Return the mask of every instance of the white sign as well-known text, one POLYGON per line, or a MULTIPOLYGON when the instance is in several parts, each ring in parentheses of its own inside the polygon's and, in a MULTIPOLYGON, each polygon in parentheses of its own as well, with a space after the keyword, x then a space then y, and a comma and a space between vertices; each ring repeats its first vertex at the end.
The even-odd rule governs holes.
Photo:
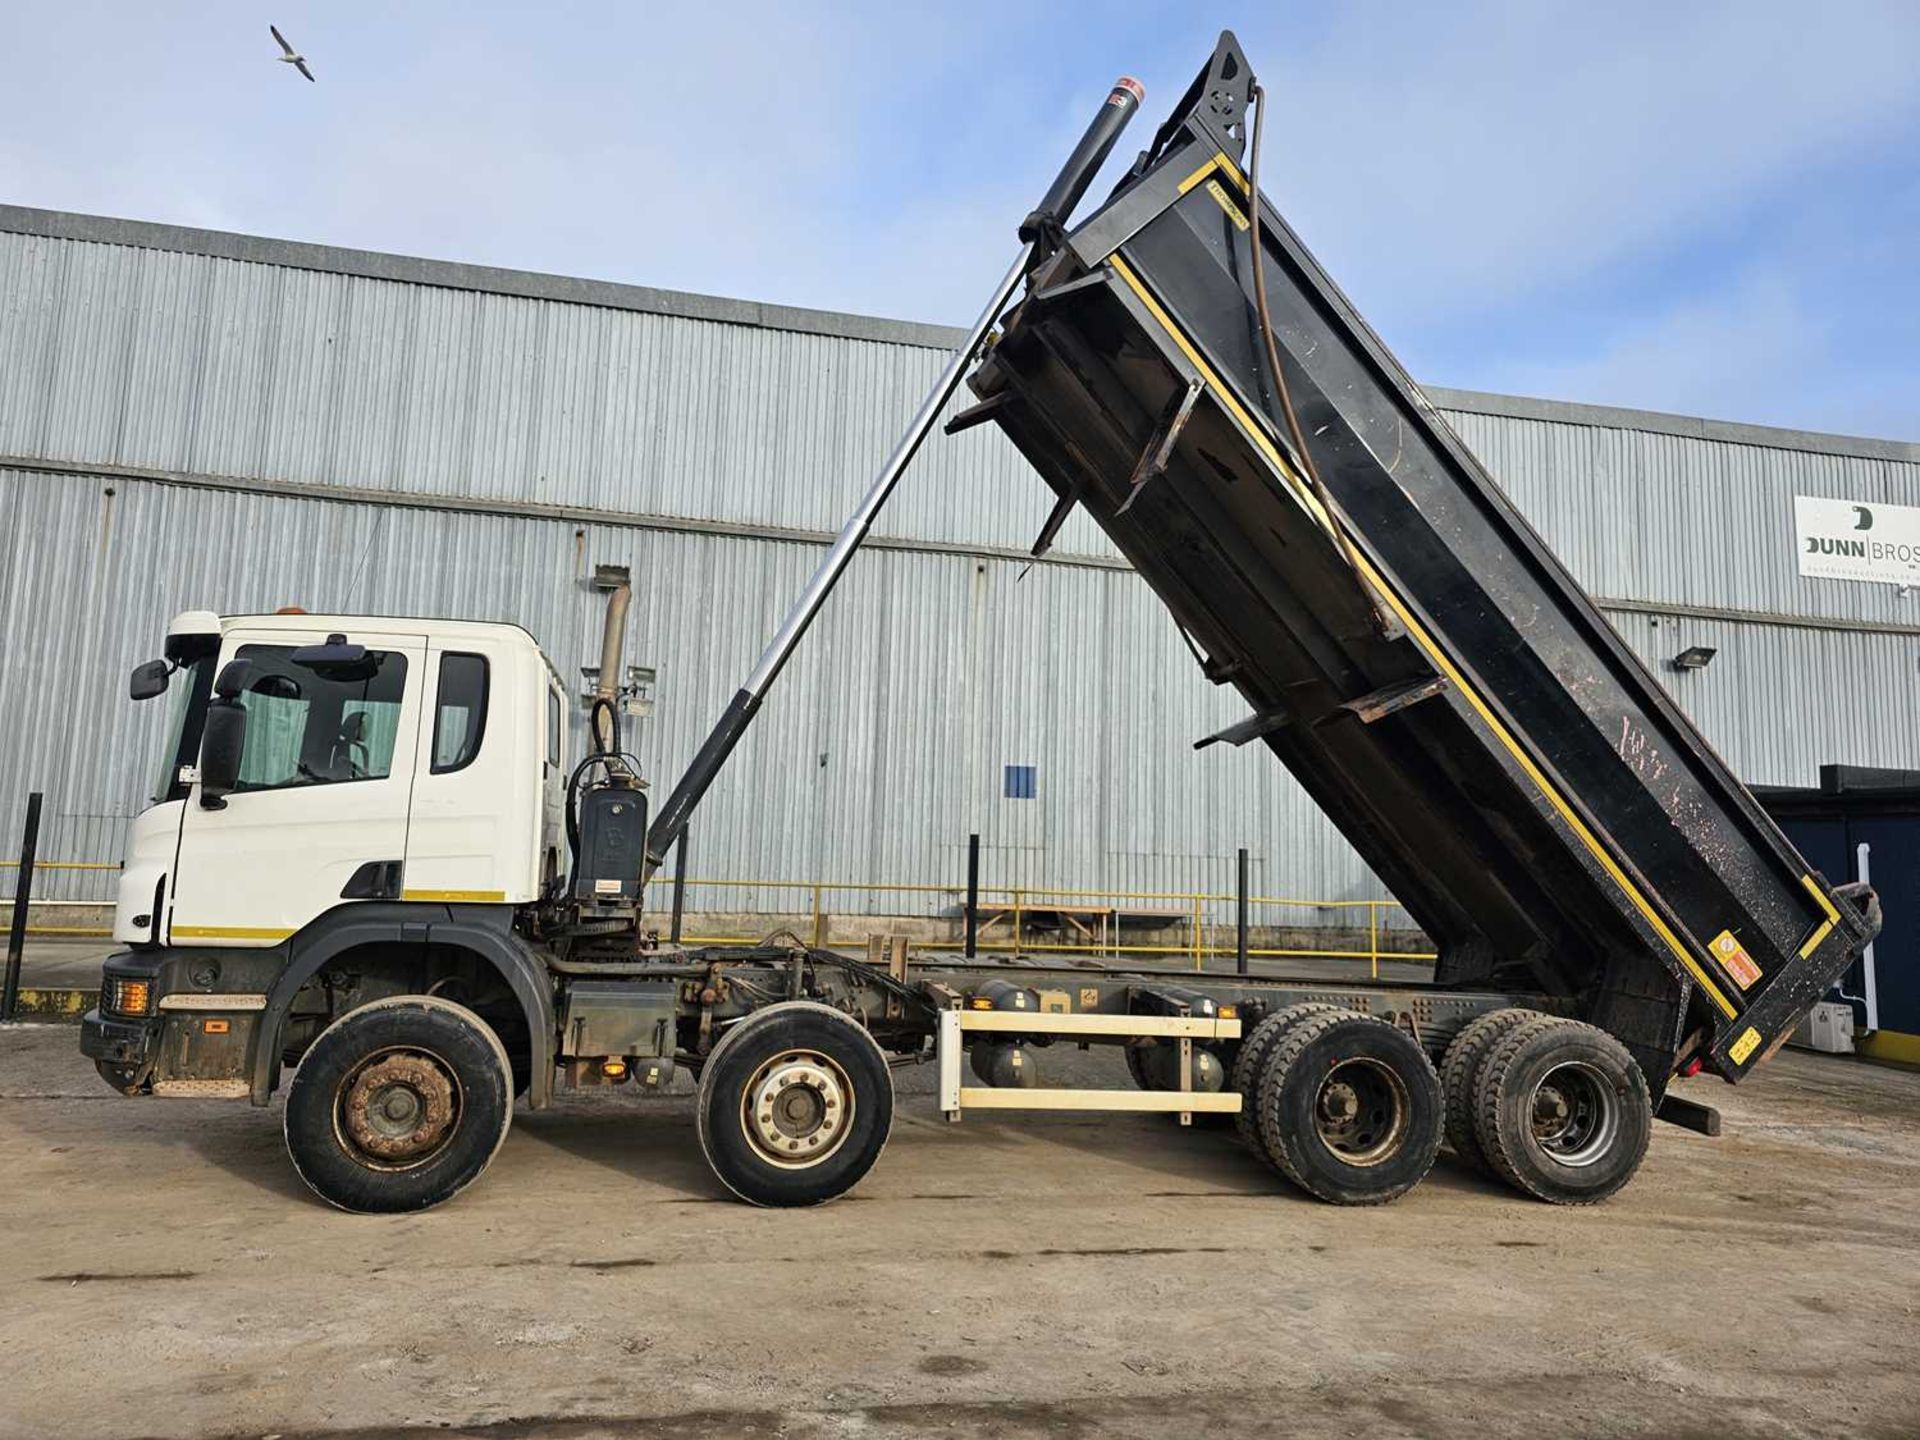
POLYGON ((1838 499, 1796 496, 1794 500, 1799 574, 1805 577, 1830 578, 1907 586, 1920 585, 1920 508, 1886 504, 1870 504, 1838 499))

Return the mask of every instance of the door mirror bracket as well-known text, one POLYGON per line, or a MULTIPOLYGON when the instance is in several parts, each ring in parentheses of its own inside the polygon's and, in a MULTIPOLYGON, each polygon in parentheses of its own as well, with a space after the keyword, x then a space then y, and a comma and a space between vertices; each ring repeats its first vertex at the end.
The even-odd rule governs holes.
POLYGON ((214 684, 215 696, 206 711, 199 764, 200 804, 203 809, 217 810, 226 808, 226 796, 237 786, 245 747, 247 711, 239 699, 253 666, 250 660, 235 659, 222 668, 214 684))

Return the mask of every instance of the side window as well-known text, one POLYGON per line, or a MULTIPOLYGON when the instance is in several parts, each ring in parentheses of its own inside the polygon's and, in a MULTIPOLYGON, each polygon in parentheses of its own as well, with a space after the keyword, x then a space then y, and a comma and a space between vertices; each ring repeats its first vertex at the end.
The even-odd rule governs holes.
POLYGON ((484 733, 488 694, 488 664, 483 655, 447 652, 441 656, 433 737, 431 772, 438 773, 454 772, 470 764, 478 752, 484 733))
POLYGON ((405 686, 406 658, 395 652, 369 651, 364 661, 352 667, 319 671, 292 663, 293 646, 244 645, 236 655, 253 663, 241 701, 249 715, 238 792, 385 778, 390 773, 405 686))
POLYGON ((547 759, 549 764, 557 769, 561 760, 561 738, 562 716, 560 700, 558 694, 550 687, 548 691, 547 759))

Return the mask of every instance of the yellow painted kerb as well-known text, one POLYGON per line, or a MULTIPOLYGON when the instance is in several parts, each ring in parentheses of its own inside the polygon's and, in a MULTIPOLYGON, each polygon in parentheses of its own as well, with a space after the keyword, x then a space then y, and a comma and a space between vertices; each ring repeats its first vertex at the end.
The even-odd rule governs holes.
MULTIPOLYGON (((1365 579, 1397 615, 1423 651, 1458 690, 1631 903, 1722 1012, 1730 1018, 1739 1013, 1699 963, 1526 751, 1368 559, 1357 551, 1353 556, 1365 579)), ((1109 257, 1116 274, 1129 286, 1200 374, 1203 381, 1322 527, 1331 528, 1323 508, 1215 373, 1120 255, 1109 257)))

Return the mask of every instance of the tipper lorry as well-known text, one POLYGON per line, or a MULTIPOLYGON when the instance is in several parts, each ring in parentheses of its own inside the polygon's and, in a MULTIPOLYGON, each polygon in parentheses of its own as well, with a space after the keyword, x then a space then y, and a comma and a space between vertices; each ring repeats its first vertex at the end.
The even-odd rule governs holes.
MULTIPOLYGON (((607 692, 591 705, 589 753, 570 762, 566 689, 529 634, 511 625, 393 617, 182 614, 130 684, 136 700, 173 692, 156 802, 133 822, 99 1006, 84 1018, 82 1048, 125 1095, 284 1098, 285 1137, 296 1170, 325 1200, 355 1211, 411 1211, 445 1201, 481 1174, 506 1135, 517 1098, 541 1108, 564 1086, 665 1086, 681 1070, 695 1077, 698 1137, 719 1181, 754 1204, 817 1204, 857 1184, 888 1138, 897 1066, 933 1063, 940 1110, 1085 1109, 1229 1116, 1248 1146, 1306 1192, 1338 1204, 1388 1202, 1417 1185, 1443 1147, 1528 1195, 1564 1205, 1604 1200, 1635 1174, 1657 1118, 1713 1133, 1718 1116, 1668 1086, 1703 1069, 1734 1083, 1773 1052, 1879 928, 1872 890, 1815 875, 1669 699, 1258 191, 1262 93, 1230 33, 1104 204, 1070 230, 1067 222, 1143 95, 1121 80, 1019 235, 1020 253, 755 669, 655 815, 607 692), (900 943, 853 957, 781 937, 756 947, 675 946, 646 925, 646 890, 927 435, 946 416, 946 430, 997 424, 1056 495, 1036 556, 1076 505, 1101 526, 1173 615, 1206 679, 1243 697, 1248 717, 1197 745, 1261 743, 1276 754, 1433 939, 1432 983, 1310 979, 913 955, 900 943), (1044 1086, 1040 1050, 1058 1039, 1124 1047, 1135 1090, 1044 1086)), ((614 594, 602 676, 617 673, 624 594, 614 594)))

